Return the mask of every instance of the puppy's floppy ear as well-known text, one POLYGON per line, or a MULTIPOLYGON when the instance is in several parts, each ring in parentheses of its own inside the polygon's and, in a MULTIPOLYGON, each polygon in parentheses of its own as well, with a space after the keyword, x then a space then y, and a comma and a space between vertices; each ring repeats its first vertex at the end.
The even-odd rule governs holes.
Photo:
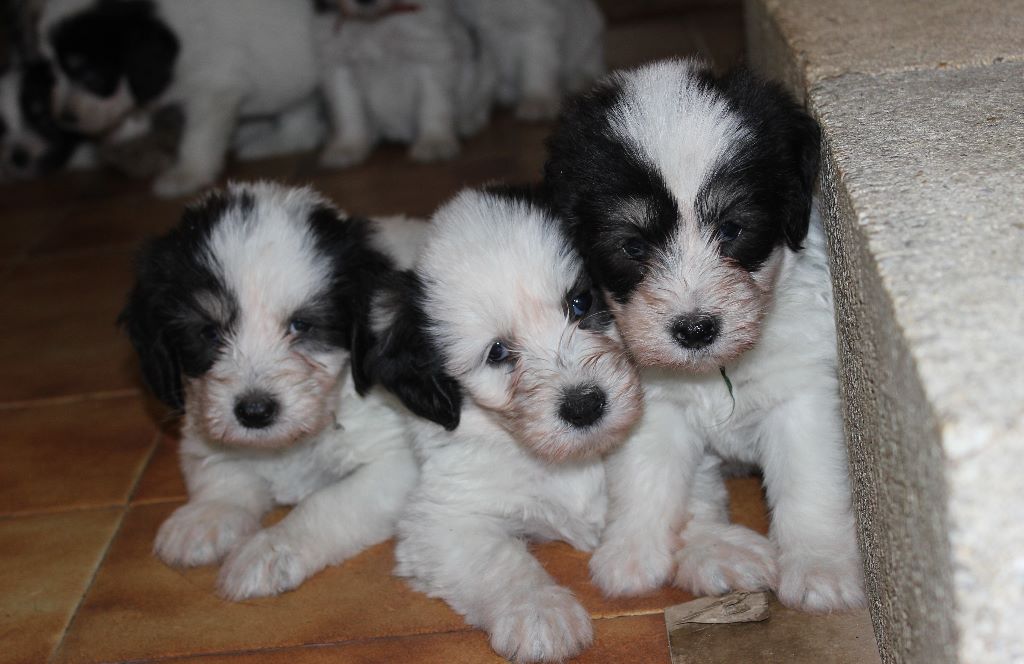
POLYGON ((180 359, 173 343, 168 337, 170 314, 147 266, 153 259, 151 249, 143 254, 139 262, 138 279, 129 296, 127 305, 118 318, 118 322, 126 331, 139 359, 145 383, 162 402, 177 410, 182 409, 184 404, 181 375, 182 371, 180 359))
POLYGON ((160 19, 153 15, 152 7, 139 3, 125 3, 119 7, 115 5, 107 11, 120 13, 116 21, 122 42, 121 51, 123 71, 132 94, 138 103, 143 104, 160 95, 170 84, 180 45, 175 35, 160 19))
POLYGON ((808 232, 814 189, 819 170, 820 160, 820 129, 818 123, 801 108, 793 104, 792 113, 788 125, 791 157, 794 161, 799 187, 794 193, 794 201, 787 218, 783 220, 785 237, 790 248, 799 250, 808 232))
POLYGON ((387 276, 374 301, 370 319, 383 323, 382 328, 376 330, 366 329, 361 331, 359 341, 353 343, 353 360, 354 372, 360 372, 365 386, 377 382, 393 393, 415 414, 439 424, 448 430, 454 430, 460 422, 462 395, 460 384, 444 370, 442 358, 427 330, 428 322, 420 304, 422 297, 422 284, 412 272, 396 272, 387 276), (355 351, 356 346, 363 346, 359 352, 355 351))

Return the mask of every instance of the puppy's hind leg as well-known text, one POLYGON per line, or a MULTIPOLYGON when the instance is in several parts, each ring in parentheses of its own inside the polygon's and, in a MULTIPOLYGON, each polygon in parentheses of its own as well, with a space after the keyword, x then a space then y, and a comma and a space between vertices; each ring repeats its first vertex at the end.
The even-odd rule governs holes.
POLYGON ((219 592, 228 599, 237 600, 252 597, 275 595, 297 587, 308 577, 329 565, 336 564, 392 536, 400 512, 417 476, 416 464, 410 449, 398 449, 357 469, 353 473, 314 493, 300 503, 279 523, 260 532, 233 551, 222 567, 218 582, 219 592))
POLYGON ((410 157, 416 161, 425 162, 447 159, 455 156, 460 151, 456 130, 455 85, 453 74, 447 67, 443 70, 435 66, 420 66, 417 77, 420 90, 420 106, 417 118, 415 140, 410 149, 410 157))
POLYGON ((184 107, 184 127, 176 164, 160 175, 154 183, 153 190, 156 195, 166 198, 187 195, 213 183, 223 169, 226 155, 236 123, 240 98, 232 92, 224 92, 216 96, 206 95, 193 98, 184 107))
POLYGON ((485 515, 473 516, 429 515, 411 511, 404 518, 401 539, 396 550, 397 574, 412 578, 415 587, 445 600, 472 624, 488 631, 492 648, 504 657, 519 662, 560 661, 575 655, 592 642, 593 636, 589 615, 568 590, 557 585, 527 549, 526 543, 509 531, 499 519, 485 515))
POLYGON ((333 133, 320 156, 320 164, 329 167, 341 168, 353 166, 365 160, 374 146, 376 135, 365 107, 365 99, 358 82, 355 72, 348 66, 338 66, 324 74, 322 86, 333 133))
POLYGON ((719 458, 708 453, 702 461, 694 482, 689 505, 690 518, 681 535, 683 546, 676 554, 677 570, 675 581, 677 585, 697 595, 721 595, 733 590, 758 590, 773 587, 777 579, 776 548, 767 538, 747 528, 729 522, 728 505, 728 494, 721 475, 719 458))

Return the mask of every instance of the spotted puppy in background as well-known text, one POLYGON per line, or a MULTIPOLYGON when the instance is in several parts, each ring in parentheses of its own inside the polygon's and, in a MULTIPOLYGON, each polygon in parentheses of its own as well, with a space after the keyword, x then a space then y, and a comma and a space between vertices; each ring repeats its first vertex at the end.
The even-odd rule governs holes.
POLYGON ((840 413, 831 286, 820 222, 812 217, 812 195, 819 163, 819 128, 781 88, 741 71, 717 79, 705 65, 694 61, 665 61, 611 76, 568 107, 551 141, 546 176, 575 239, 608 296, 615 319, 632 357, 642 366, 648 407, 637 433, 609 459, 610 523, 590 564, 595 581, 609 594, 635 594, 662 585, 675 572, 676 583, 700 594, 771 586, 785 604, 817 612, 860 606, 864 598, 840 413), (771 512, 770 541, 729 521, 720 467, 723 459, 761 466, 771 512))
POLYGON ((582 91, 605 71, 604 48, 604 19, 594 0, 454 0, 457 13, 470 27, 484 51, 492 56, 498 68, 499 82, 496 96, 500 104, 515 108, 516 115, 522 120, 550 120, 556 116, 564 94, 582 91))
POLYGON ((208 194, 187 209, 179 226, 147 246, 138 263, 137 280, 121 318, 138 353, 146 381, 160 399, 184 413, 180 457, 190 499, 161 525, 154 550, 166 563, 182 567, 223 562, 218 582, 219 593, 231 599, 271 595, 297 587, 309 576, 391 536, 400 510, 418 474, 400 404, 384 391, 371 391, 362 398, 349 368, 353 331, 366 312, 375 280, 392 268, 391 255, 408 262, 423 222, 396 220, 375 223, 347 218, 312 191, 263 183, 231 185, 227 190, 208 194), (285 519, 261 530, 260 518, 276 504, 296 505, 285 519))
POLYGON ((411 4, 390 0, 318 0, 316 36, 323 91, 334 133, 320 157, 325 166, 346 167, 362 162, 378 142, 386 140, 410 144, 409 156, 416 161, 431 161, 453 157, 459 150, 459 139, 480 131, 489 118, 498 76, 488 53, 475 48, 467 29, 456 19, 449 0, 419 0, 411 4))
POLYGON ((640 415, 643 400, 636 373, 627 359, 617 333, 580 260, 549 209, 525 193, 466 191, 439 209, 415 271, 381 291, 373 305, 368 354, 363 364, 371 377, 395 392, 412 411, 428 419, 416 424, 415 447, 422 465, 421 478, 398 527, 397 572, 426 594, 444 599, 472 624, 488 631, 493 649, 517 661, 556 661, 573 656, 593 640, 589 615, 568 590, 556 584, 529 551, 526 539, 562 540, 584 551, 595 547, 604 523, 606 499, 602 453, 620 443, 640 415))

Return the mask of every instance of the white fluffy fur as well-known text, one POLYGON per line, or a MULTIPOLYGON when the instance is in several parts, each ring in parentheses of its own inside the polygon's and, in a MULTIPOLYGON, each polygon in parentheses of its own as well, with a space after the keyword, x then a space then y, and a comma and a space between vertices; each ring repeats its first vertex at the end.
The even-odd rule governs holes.
MULTIPOLYGON (((188 378, 180 457, 190 499, 159 528, 154 551, 171 565, 202 565, 224 560, 217 585, 221 594, 231 599, 270 595, 292 589, 325 566, 338 563, 391 536, 399 512, 418 475, 402 408, 390 394, 377 390, 362 398, 356 394, 349 369, 349 352, 338 348, 309 349, 292 343, 287 331, 291 314, 322 289, 331 272, 304 225, 305 215, 322 200, 307 189, 291 190, 273 185, 245 185, 230 190, 251 192, 257 201, 252 214, 242 215, 236 207, 219 223, 206 246, 205 260, 216 269, 238 301, 237 321, 225 349, 210 370, 198 378, 188 378), (237 422, 232 412, 236 399, 252 389, 271 391, 281 404, 279 421, 265 429, 247 429, 237 422), (296 506, 280 523, 261 531, 260 518, 276 503, 296 506)), ((378 234, 408 222, 399 220, 378 224, 378 234)))
POLYGON ((668 581, 677 563, 676 583, 695 592, 717 594, 733 589, 774 588, 784 603, 809 610, 825 611, 863 605, 862 575, 851 509, 847 466, 840 417, 831 288, 820 221, 815 214, 803 252, 777 248, 773 301, 761 325, 761 337, 755 346, 724 367, 733 386, 734 405, 723 377, 716 371, 696 375, 659 367, 642 371, 648 407, 637 433, 608 460, 611 505, 609 525, 590 565, 596 582, 610 594, 640 593, 668 581), (728 523, 727 496, 721 483, 720 459, 724 457, 761 466, 772 514, 770 542, 749 530, 728 523))
POLYGON ((397 571, 421 591, 444 599, 471 623, 488 631, 493 649, 517 661, 560 660, 574 655, 593 640, 589 616, 568 590, 559 587, 530 553, 525 539, 561 539, 584 551, 594 548, 604 523, 606 503, 604 472, 598 453, 614 442, 605 439, 611 428, 619 440, 641 411, 637 375, 625 359, 614 326, 602 331, 585 331, 565 315, 565 298, 582 274, 582 264, 544 213, 474 192, 465 192, 440 210, 417 270, 425 283, 424 304, 437 345, 444 349, 445 367, 462 385, 464 396, 460 426, 451 433, 423 420, 416 425, 416 451, 422 463, 421 480, 398 527, 397 571), (567 432, 554 421, 559 388, 583 381, 600 385, 609 395, 606 417, 586 432, 567 432), (511 365, 490 366, 485 361, 492 343, 500 337, 516 349, 518 359, 511 365), (569 461, 538 441, 551 434, 572 447, 569 461), (525 389, 524 385, 539 379, 552 389, 525 389))
MULTIPOLYGON (((220 173, 238 118, 276 115, 302 103, 313 94, 319 81, 313 44, 311 3, 288 0, 154 0, 159 14, 179 40, 180 48, 170 87, 144 110, 171 104, 181 105, 186 117, 177 163, 158 177, 153 186, 156 194, 168 197, 188 194, 212 182, 220 173)), ((68 78, 58 73, 54 108, 72 108, 82 123, 77 129, 90 133, 102 133, 112 128, 129 113, 137 110, 126 85, 112 99, 102 100, 71 84, 68 78)), ((47 35, 58 21, 93 5, 96 0, 50 0, 43 8, 39 29, 44 52, 51 56, 47 35)))
POLYGON ((499 70, 498 100, 504 105, 515 106, 517 117, 528 120, 551 119, 557 114, 563 93, 579 91, 604 72, 604 19, 593 0, 455 0, 456 11, 472 28, 485 49, 492 53, 499 70))
POLYGON ((410 156, 419 162, 453 157, 459 150, 459 136, 468 136, 481 128, 489 117, 496 81, 495 68, 486 54, 475 54, 469 34, 453 15, 450 0, 418 0, 413 11, 393 11, 394 0, 378 0, 371 5, 340 1, 344 14, 325 13, 317 16, 316 37, 324 93, 334 132, 320 159, 326 165, 342 167, 360 163, 380 139, 410 143, 410 156))

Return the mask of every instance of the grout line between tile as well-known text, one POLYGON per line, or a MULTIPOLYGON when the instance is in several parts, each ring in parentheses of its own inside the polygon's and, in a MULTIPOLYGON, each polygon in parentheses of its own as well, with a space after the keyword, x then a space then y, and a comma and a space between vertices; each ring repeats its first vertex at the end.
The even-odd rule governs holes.
POLYGON ((139 396, 143 393, 137 388, 124 388, 122 389, 90 392, 32 399, 0 401, 0 411, 64 405, 96 400, 108 400, 139 396))
POLYGON ((91 574, 86 586, 63 628, 59 640, 47 659, 48 664, 54 662, 62 649, 69 629, 73 623, 86 597, 94 585, 97 576, 104 563, 113 543, 119 534, 122 527, 128 510, 128 506, 121 506, 119 519, 91 574))

